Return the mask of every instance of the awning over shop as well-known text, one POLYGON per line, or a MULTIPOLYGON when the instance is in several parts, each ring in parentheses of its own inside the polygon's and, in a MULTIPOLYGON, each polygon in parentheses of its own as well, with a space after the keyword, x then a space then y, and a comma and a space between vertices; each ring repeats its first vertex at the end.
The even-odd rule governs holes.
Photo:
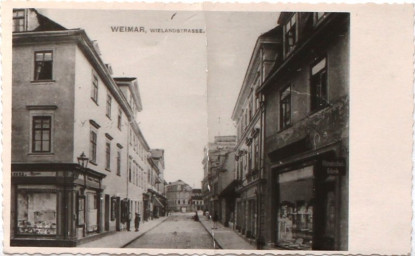
POLYGON ((235 186, 236 187, 238 182, 236 181, 238 180, 234 180, 218 195, 221 197, 229 197, 236 196, 237 194, 235 190, 235 186))
POLYGON ((153 204, 158 207, 164 207, 164 206, 159 200, 157 197, 154 197, 153 204))

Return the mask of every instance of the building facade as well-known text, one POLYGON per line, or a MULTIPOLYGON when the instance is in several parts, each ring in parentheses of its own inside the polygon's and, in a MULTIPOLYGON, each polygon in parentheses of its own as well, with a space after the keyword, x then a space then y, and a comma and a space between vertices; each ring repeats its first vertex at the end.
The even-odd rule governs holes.
POLYGON ((12 124, 11 211, 11 246, 76 246, 85 238, 106 232, 126 229, 133 213, 143 211, 143 194, 146 190, 146 159, 150 149, 136 122, 137 112, 141 110, 141 103, 135 78, 113 79, 110 65, 103 63, 97 43, 89 39, 83 29, 67 29, 49 19, 34 9, 14 9, 13 16, 12 124), (127 85, 121 84, 127 80, 127 85), (133 99, 129 102, 130 94, 133 99))
POLYGON ((202 193, 201 189, 192 189, 191 201, 192 209, 190 210, 195 211, 199 211, 204 210, 204 205, 202 193))
POLYGON ((264 104, 264 96, 256 91, 266 79, 272 68, 281 56, 279 48, 282 43, 280 36, 281 30, 279 26, 259 36, 251 57, 239 95, 233 111, 232 118, 237 126, 237 134, 236 155, 234 160, 236 185, 234 190, 237 194, 236 204, 235 229, 248 239, 259 240, 260 236, 260 226, 263 220, 263 215, 264 205, 262 192, 265 180, 264 175, 264 151, 263 147, 264 135, 264 104))
POLYGON ((183 181, 179 179, 180 180, 178 180, 174 182, 169 182, 169 183, 166 187, 166 195, 168 207, 168 211, 171 212, 187 212, 192 211, 192 206, 191 202, 192 194, 192 189, 188 184, 183 181))
POLYGON ((264 168, 265 187, 259 192, 264 195, 263 219, 260 223, 261 245, 270 248, 310 250, 348 250, 348 188, 349 90, 349 13, 305 13, 291 12, 281 14, 277 22, 281 28, 279 51, 282 57, 276 61, 270 73, 260 87, 256 89, 256 93, 263 95, 264 103, 264 168))
POLYGON ((202 181, 202 191, 205 208, 211 215, 216 214, 221 222, 226 225, 230 221, 232 221, 234 214, 234 198, 230 195, 225 195, 223 192, 234 180, 235 175, 234 170, 235 147, 236 143, 236 136, 215 136, 214 141, 208 144, 204 151, 205 152, 205 156, 202 162, 204 166, 204 178, 202 181))

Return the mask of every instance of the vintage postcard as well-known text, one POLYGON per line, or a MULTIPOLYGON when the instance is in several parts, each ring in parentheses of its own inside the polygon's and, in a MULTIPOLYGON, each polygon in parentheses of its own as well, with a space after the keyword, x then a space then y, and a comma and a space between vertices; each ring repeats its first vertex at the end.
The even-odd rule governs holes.
POLYGON ((361 254, 408 255, 411 250, 411 213, 413 77, 413 5, 247 4, 216 4, 207 2, 194 4, 129 3, 9 2, 2 4, 3 180, 4 253, 15 253, 200 254, 361 254))

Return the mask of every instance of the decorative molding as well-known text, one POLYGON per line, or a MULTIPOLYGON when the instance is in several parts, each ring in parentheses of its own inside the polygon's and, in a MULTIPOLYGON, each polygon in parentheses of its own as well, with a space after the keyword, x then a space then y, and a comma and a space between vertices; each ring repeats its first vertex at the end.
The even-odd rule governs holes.
POLYGON ((91 125, 95 127, 97 129, 99 129, 101 126, 93 120, 91 118, 89 121, 91 125))
POLYGON ((58 107, 55 105, 28 105, 27 104, 26 109, 31 110, 56 110, 58 107))
POLYGON ((105 134, 106 138, 110 139, 108 140, 113 140, 113 138, 110 134, 106 133, 105 134))

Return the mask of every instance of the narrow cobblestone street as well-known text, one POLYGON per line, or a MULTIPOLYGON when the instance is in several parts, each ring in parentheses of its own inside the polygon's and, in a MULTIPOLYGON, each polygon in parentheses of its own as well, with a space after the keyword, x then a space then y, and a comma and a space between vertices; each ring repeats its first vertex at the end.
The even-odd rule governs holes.
POLYGON ((166 221, 127 246, 126 248, 171 248, 188 249, 192 248, 203 249, 213 249, 213 242, 211 237, 199 222, 195 222, 192 217, 195 213, 173 213, 166 221))

